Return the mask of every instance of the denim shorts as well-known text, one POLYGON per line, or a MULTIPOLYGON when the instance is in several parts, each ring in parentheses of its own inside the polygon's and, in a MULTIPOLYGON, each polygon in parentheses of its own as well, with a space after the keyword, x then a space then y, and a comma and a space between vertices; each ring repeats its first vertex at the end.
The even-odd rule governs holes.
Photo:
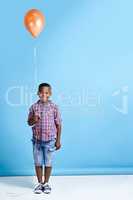
POLYGON ((56 139, 55 139, 48 141, 40 143, 42 144, 34 143, 33 144, 33 154, 34 162, 35 166, 41 166, 43 165, 47 167, 51 167, 53 163, 53 159, 56 147, 55 149, 55 143, 56 139))

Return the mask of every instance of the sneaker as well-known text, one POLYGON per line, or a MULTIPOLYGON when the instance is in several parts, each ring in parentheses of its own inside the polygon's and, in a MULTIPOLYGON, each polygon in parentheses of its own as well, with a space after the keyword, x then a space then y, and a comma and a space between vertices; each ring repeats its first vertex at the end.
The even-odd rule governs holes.
POLYGON ((46 184, 43 184, 43 192, 46 194, 50 194, 51 192, 51 188, 49 184, 48 183, 44 183, 46 184))
POLYGON ((41 194, 43 191, 43 187, 42 183, 39 183, 34 189, 34 193, 37 194, 41 194))

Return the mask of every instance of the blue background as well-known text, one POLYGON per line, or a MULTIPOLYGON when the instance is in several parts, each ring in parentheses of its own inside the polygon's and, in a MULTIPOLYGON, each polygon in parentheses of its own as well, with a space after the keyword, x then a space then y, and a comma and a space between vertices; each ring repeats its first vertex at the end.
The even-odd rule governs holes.
POLYGON ((0 137, 0 175, 32 175, 35 173, 33 163, 31 137, 32 133, 26 122, 29 106, 38 99, 36 93, 38 84, 42 82, 49 82, 53 88, 53 95, 52 99, 60 106, 63 121, 62 138, 62 149, 56 153, 56 158, 54 164, 53 174, 57 175, 72 174, 127 174, 133 172, 133 149, 132 108, 132 91, 133 87, 132 83, 133 65, 133 14, 132 10, 133 4, 133 0, 110 0, 106 1, 102 0, 74 0, 72 1, 68 0, 24 1, 15 0, 10 2, 6 0, 1 2, 0 13, 0 65, 1 69, 0 88, 1 130, 0 137), (32 8, 36 8, 41 10, 46 16, 46 27, 39 37, 34 40, 23 25, 23 19, 26 12, 32 8), (38 79, 35 83, 34 76, 35 67, 37 67, 37 75, 38 79), (34 60, 34 47, 37 51, 36 61, 34 60))

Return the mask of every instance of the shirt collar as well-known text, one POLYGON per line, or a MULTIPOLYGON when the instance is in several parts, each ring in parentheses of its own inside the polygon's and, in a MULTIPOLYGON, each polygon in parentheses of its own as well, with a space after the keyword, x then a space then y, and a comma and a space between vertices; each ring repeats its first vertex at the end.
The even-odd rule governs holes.
POLYGON ((44 102, 39 99, 37 103, 45 105, 49 105, 47 104, 51 103, 51 100, 49 100, 46 102, 44 102))

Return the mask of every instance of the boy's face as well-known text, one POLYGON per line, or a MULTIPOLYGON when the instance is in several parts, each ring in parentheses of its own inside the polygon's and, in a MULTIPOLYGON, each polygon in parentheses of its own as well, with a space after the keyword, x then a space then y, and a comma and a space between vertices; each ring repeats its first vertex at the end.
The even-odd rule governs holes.
POLYGON ((43 87, 39 93, 38 94, 40 98, 43 102, 47 102, 52 93, 50 88, 48 87, 43 87))

